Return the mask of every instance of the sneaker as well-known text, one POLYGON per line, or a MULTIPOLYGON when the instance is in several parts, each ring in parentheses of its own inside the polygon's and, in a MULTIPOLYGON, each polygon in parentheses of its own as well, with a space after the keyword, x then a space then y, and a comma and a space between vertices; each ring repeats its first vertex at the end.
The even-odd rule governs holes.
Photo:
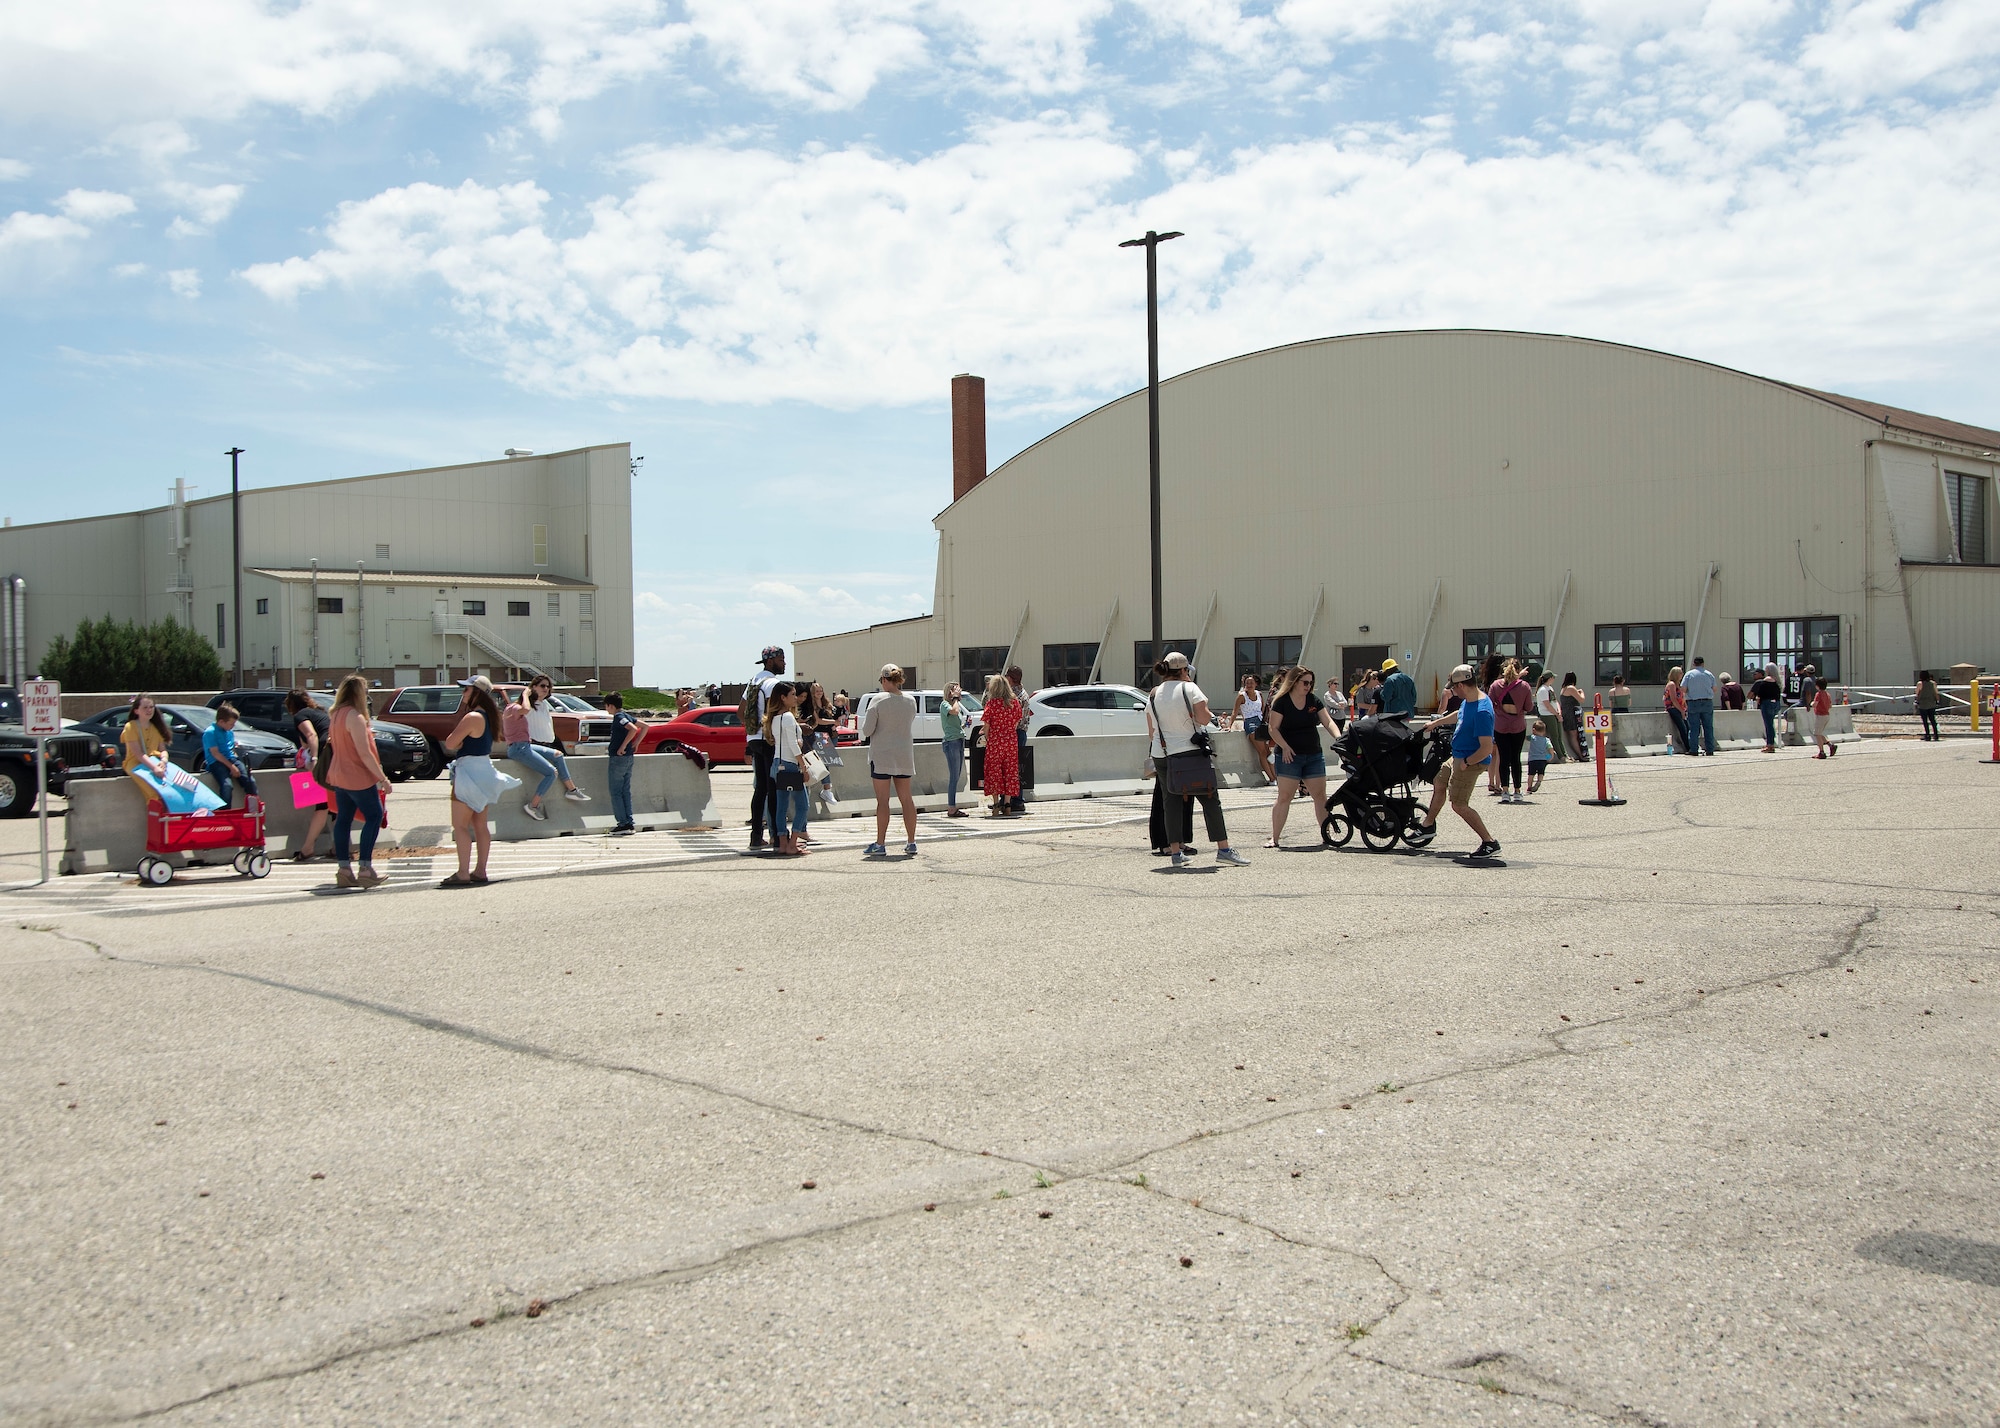
POLYGON ((546 821, 547 813, 540 807, 531 803, 524 806, 524 811, 528 817, 537 821, 546 821))
POLYGON ((1823 760, 1827 758, 1827 754, 1823 749, 1814 755, 1815 759, 1823 760))
POLYGON ((610 832, 613 836, 621 836, 633 834, 637 831, 635 825, 627 824, 614 825, 610 832))
POLYGON ((579 789, 569 789, 564 792, 564 798, 569 801, 580 802, 591 802, 590 796, 579 789))
POLYGON ((908 842, 905 847, 905 856, 910 857, 916 857, 918 850, 916 842, 908 842))
POLYGON ((1186 855, 1180 852, 1173 852, 1171 856, 1171 869, 1180 870, 1186 867, 1188 862, 1186 855))
POLYGON ((863 858, 881 858, 887 856, 886 847, 880 843, 871 843, 864 848, 863 858))
POLYGON ((1830 743, 1828 749, 1829 756, 1837 756, 1839 745, 1830 743))
POLYGON ((838 807, 839 800, 830 788, 823 788, 822 793, 822 801, 825 806, 830 809, 838 807))
POLYGON ((1480 844, 1469 856, 1475 858, 1490 858, 1498 855, 1501 850, 1501 845, 1496 841, 1489 839, 1480 844))
POLYGON ((1250 861, 1233 848, 1217 849, 1216 858, 1217 864, 1227 864, 1237 866, 1248 866, 1250 861))

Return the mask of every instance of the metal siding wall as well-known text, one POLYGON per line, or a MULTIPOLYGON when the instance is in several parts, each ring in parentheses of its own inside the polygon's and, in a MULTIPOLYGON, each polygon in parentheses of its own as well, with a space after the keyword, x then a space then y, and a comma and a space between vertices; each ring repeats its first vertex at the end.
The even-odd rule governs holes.
POLYGON ((1904 560, 1939 561, 1950 558, 1949 536, 1941 504, 1942 500, 1938 470, 1930 453, 1884 444, 1878 448, 1881 474, 1896 538, 1904 560))
MULTIPOLYGON (((1434 578, 1444 583, 1419 682, 1424 690, 1459 658, 1462 629, 1550 623, 1567 568, 1575 574, 1552 665, 1591 678, 1596 623, 1694 620, 1708 562, 1720 562, 1702 633, 1702 650, 1719 669, 1736 663, 1738 619, 1813 614, 1861 615, 1865 563, 1863 442, 1878 429, 1846 412, 1772 384, 1672 357, 1570 339, 1487 333, 1422 333, 1330 340, 1243 358, 1170 380, 1162 389, 1167 637, 1191 637, 1216 593, 1203 679, 1220 689, 1235 636, 1301 635, 1319 585, 1327 592, 1311 655, 1325 676, 1340 645, 1417 646, 1434 578)), ((1037 660, 1043 642, 1096 639, 1112 595, 1121 601, 1107 672, 1128 679, 1131 641, 1148 633, 1144 393, 1097 410, 1011 460, 937 520, 952 549, 950 648, 1007 641, 1025 597, 1033 607, 1022 649, 1037 660)))
POLYGON ((1933 567, 1906 571, 1921 658, 1941 679, 1952 663, 1972 662, 1989 671, 2000 668, 2000 583, 2000 567, 1933 567))

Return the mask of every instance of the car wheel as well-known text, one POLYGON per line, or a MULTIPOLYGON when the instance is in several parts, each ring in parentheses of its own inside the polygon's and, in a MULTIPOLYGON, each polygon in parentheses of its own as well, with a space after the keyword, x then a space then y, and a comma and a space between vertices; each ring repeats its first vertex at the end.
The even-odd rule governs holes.
POLYGON ((415 776, 424 780, 432 780, 438 777, 445 767, 446 759, 443 749, 434 739, 428 742, 427 756, 422 766, 415 770, 415 776))
POLYGON ((10 763, 0 764, 0 817, 25 817, 34 810, 36 799, 35 785, 30 771, 21 764, 10 763))
POLYGON ((1072 731, 1066 727, 1060 726, 1056 726, 1045 729, 1034 731, 1033 737, 1041 738, 1054 737, 1064 737, 1073 736, 1072 731))

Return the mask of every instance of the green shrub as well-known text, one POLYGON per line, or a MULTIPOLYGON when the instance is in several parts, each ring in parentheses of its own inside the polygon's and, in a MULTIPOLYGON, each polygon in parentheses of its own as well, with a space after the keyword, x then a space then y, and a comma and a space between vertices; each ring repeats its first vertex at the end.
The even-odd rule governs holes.
POLYGON ((216 650, 201 634, 168 618, 143 627, 130 620, 115 622, 108 613, 101 621, 81 620, 73 636, 57 636, 45 653, 39 668, 43 677, 58 680, 67 691, 84 692, 163 690, 181 691, 219 688, 224 674, 216 650))
POLYGON ((650 688, 634 687, 618 691, 627 710, 636 712, 645 710, 675 712, 677 707, 672 695, 650 688))

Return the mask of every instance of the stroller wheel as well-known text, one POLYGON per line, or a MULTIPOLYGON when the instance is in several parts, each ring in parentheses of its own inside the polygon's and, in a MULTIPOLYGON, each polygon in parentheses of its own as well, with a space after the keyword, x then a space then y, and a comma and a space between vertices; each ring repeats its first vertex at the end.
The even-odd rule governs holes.
POLYGON ((1338 813, 1329 813, 1322 823, 1321 828, 1324 845, 1332 847, 1344 846, 1350 841, 1353 831, 1353 826, 1349 819, 1338 813))
POLYGON ((1385 828, 1371 820, 1363 823, 1360 830, 1363 843, 1372 851, 1384 852, 1392 850, 1400 835, 1398 830, 1385 828))

